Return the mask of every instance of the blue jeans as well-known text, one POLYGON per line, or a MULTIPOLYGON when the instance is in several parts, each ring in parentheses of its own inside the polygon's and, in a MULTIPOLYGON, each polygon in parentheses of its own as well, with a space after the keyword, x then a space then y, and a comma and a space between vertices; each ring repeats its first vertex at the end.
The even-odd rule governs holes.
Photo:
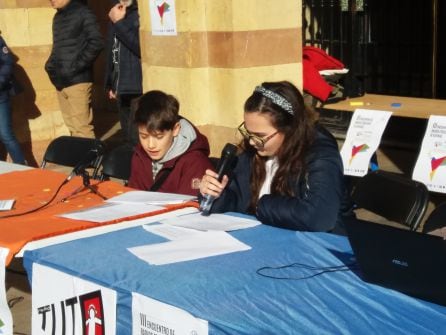
POLYGON ((5 101, 0 101, 0 140, 4 145, 11 158, 14 163, 25 164, 25 158, 18 142, 14 134, 12 126, 12 119, 11 114, 10 101, 9 100, 5 101))

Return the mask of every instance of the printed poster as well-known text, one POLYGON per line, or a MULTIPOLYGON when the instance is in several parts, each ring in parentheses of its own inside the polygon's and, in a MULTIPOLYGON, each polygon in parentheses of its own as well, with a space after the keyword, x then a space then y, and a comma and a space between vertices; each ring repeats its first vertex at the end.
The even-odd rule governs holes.
POLYGON ((0 279, 2 283, 0 286, 0 334, 13 334, 13 321, 11 312, 9 308, 6 293, 6 280, 5 275, 6 263, 6 258, 9 252, 9 249, 0 247, 0 279))
POLYGON ((361 109, 356 109, 352 117, 343 146, 341 150, 341 155, 343 162, 345 175, 357 176, 361 177, 367 174, 370 161, 374 153, 377 149, 380 143, 382 135, 391 116, 392 112, 375 110, 361 109))
POLYGON ((425 184, 429 190, 435 192, 446 193, 446 116, 441 116, 431 115, 429 119, 427 127, 420 151, 413 173, 412 178, 425 184))
POLYGON ((149 0, 149 8, 151 23, 152 35, 163 35, 167 36, 172 35, 177 35, 176 15, 175 6, 175 0, 149 0))
POLYGON ((34 262, 32 280, 32 335, 70 334, 95 335, 116 335, 116 303, 117 299, 116 292, 110 289, 39 264, 34 262))
POLYGON ((143 334, 152 335, 203 335, 208 335, 208 321, 193 316, 189 313, 181 309, 150 298, 137 293, 132 293, 132 335, 139 335, 143 334))

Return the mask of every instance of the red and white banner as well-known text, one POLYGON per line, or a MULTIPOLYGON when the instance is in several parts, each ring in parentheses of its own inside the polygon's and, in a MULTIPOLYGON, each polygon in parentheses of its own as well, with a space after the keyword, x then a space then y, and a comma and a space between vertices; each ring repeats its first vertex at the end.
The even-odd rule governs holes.
POLYGON ((62 334, 103 335, 116 335, 116 307, 117 297, 115 291, 79 278, 71 276, 60 271, 35 263, 33 267, 32 284, 32 334, 37 335, 62 334))
POLYGON ((13 325, 12 316, 11 312, 9 308, 7 299, 6 294, 5 270, 6 266, 5 261, 7 256, 9 252, 9 249, 0 247, 0 282, 1 280, 0 289, 0 334, 12 334, 13 325))

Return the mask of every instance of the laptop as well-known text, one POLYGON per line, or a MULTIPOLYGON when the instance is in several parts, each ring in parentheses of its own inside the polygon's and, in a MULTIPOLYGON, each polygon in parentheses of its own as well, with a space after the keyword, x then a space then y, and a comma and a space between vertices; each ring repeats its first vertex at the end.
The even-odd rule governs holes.
POLYGON ((365 281, 396 290, 411 296, 446 306, 446 242, 442 237, 425 234, 361 220, 347 220, 346 225, 347 234, 359 267, 362 273, 362 277, 365 281))

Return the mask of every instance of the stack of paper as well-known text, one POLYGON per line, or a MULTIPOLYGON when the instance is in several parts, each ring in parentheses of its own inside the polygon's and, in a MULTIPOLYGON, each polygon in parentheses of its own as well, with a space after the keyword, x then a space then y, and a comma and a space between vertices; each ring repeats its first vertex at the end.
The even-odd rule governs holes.
POLYGON ((227 233, 219 231, 214 231, 210 232, 203 232, 179 239, 161 243, 130 248, 128 250, 141 259, 153 265, 160 265, 192 260, 213 256, 252 249, 251 247, 237 240, 227 233))
POLYGON ((150 205, 142 203, 131 204, 127 203, 106 203, 106 204, 98 206, 63 214, 59 215, 61 217, 77 220, 96 222, 100 223, 125 218, 161 210, 165 208, 160 206, 150 205))
POLYGON ((196 197, 194 196, 180 194, 168 193, 157 192, 143 191, 130 191, 111 198, 105 202, 112 203, 142 203, 155 205, 176 204, 182 203, 196 199, 196 197))
POLYGON ((261 224, 258 220, 248 219, 231 215, 219 214, 213 214, 209 216, 204 216, 199 213, 193 213, 195 214, 184 215, 179 217, 162 220, 161 222, 167 224, 193 229, 205 231, 232 231, 236 230, 249 228, 254 227, 261 224))

